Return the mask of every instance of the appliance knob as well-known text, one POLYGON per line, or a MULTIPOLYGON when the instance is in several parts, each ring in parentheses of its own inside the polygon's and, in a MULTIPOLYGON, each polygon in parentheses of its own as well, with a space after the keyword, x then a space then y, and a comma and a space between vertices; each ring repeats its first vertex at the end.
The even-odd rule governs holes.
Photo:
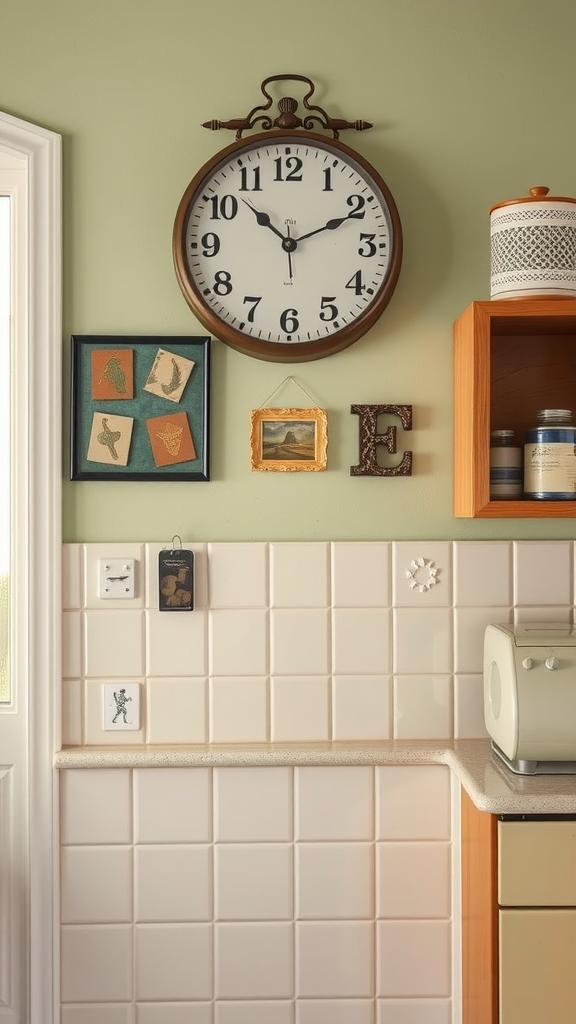
POLYGON ((522 665, 524 669, 528 670, 532 669, 533 665, 533 661, 530 657, 526 657, 522 662, 522 665))
POLYGON ((554 656, 549 656, 545 661, 545 665, 547 669, 552 671, 557 669, 559 664, 558 658, 554 656))

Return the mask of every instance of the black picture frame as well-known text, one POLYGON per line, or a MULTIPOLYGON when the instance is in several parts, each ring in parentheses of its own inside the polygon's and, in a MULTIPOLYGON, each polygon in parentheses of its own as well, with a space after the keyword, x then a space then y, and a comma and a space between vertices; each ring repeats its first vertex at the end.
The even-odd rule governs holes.
POLYGON ((71 335, 71 409, 70 480, 210 481, 210 381, 211 361, 210 336, 71 335), (178 441, 185 438, 190 458, 176 462, 176 448, 173 443, 169 449, 164 420, 168 420, 169 429, 178 441), (152 373, 161 352, 163 369, 173 367, 172 384, 161 384, 152 373), (122 430, 109 429, 108 418, 125 417, 127 443, 122 430), (96 385, 93 380, 93 368, 108 358, 103 371, 98 371, 96 385), (130 365, 130 388, 126 384, 127 375, 121 367, 127 360, 130 365), (157 464, 163 453, 170 461, 166 464, 157 464), (105 397, 94 396, 94 387, 105 393, 105 397), (153 429, 153 422, 159 423, 158 431, 153 429), (102 452, 102 462, 94 459, 102 452))

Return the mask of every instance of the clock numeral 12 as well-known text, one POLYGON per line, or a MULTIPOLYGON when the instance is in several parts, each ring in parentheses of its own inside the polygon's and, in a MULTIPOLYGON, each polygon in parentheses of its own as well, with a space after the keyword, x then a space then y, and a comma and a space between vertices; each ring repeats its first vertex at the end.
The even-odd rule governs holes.
POLYGON ((274 181, 302 181, 302 176, 301 171, 303 166, 303 162, 299 157, 293 156, 287 156, 283 158, 279 157, 274 160, 276 171, 274 181), (283 167, 285 161, 285 172, 283 167))

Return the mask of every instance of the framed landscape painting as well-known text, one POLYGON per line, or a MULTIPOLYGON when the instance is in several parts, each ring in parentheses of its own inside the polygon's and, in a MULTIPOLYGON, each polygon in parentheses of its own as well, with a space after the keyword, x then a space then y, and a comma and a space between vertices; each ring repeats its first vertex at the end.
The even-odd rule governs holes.
POLYGON ((327 457, 327 418, 325 410, 317 408, 270 408, 253 410, 251 418, 251 470, 266 471, 320 471, 326 469, 327 457))

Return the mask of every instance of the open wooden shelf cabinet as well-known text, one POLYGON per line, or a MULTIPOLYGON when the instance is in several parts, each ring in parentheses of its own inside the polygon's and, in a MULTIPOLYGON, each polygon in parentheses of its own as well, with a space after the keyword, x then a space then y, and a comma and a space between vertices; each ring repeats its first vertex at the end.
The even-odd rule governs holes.
POLYGON ((526 429, 536 424, 536 411, 543 408, 567 408, 576 411, 576 299, 534 298, 480 301, 472 302, 454 323, 454 513, 456 517, 523 518, 576 517, 576 501, 489 500, 489 461, 490 431, 496 429, 514 429, 518 445, 523 446, 526 429))

